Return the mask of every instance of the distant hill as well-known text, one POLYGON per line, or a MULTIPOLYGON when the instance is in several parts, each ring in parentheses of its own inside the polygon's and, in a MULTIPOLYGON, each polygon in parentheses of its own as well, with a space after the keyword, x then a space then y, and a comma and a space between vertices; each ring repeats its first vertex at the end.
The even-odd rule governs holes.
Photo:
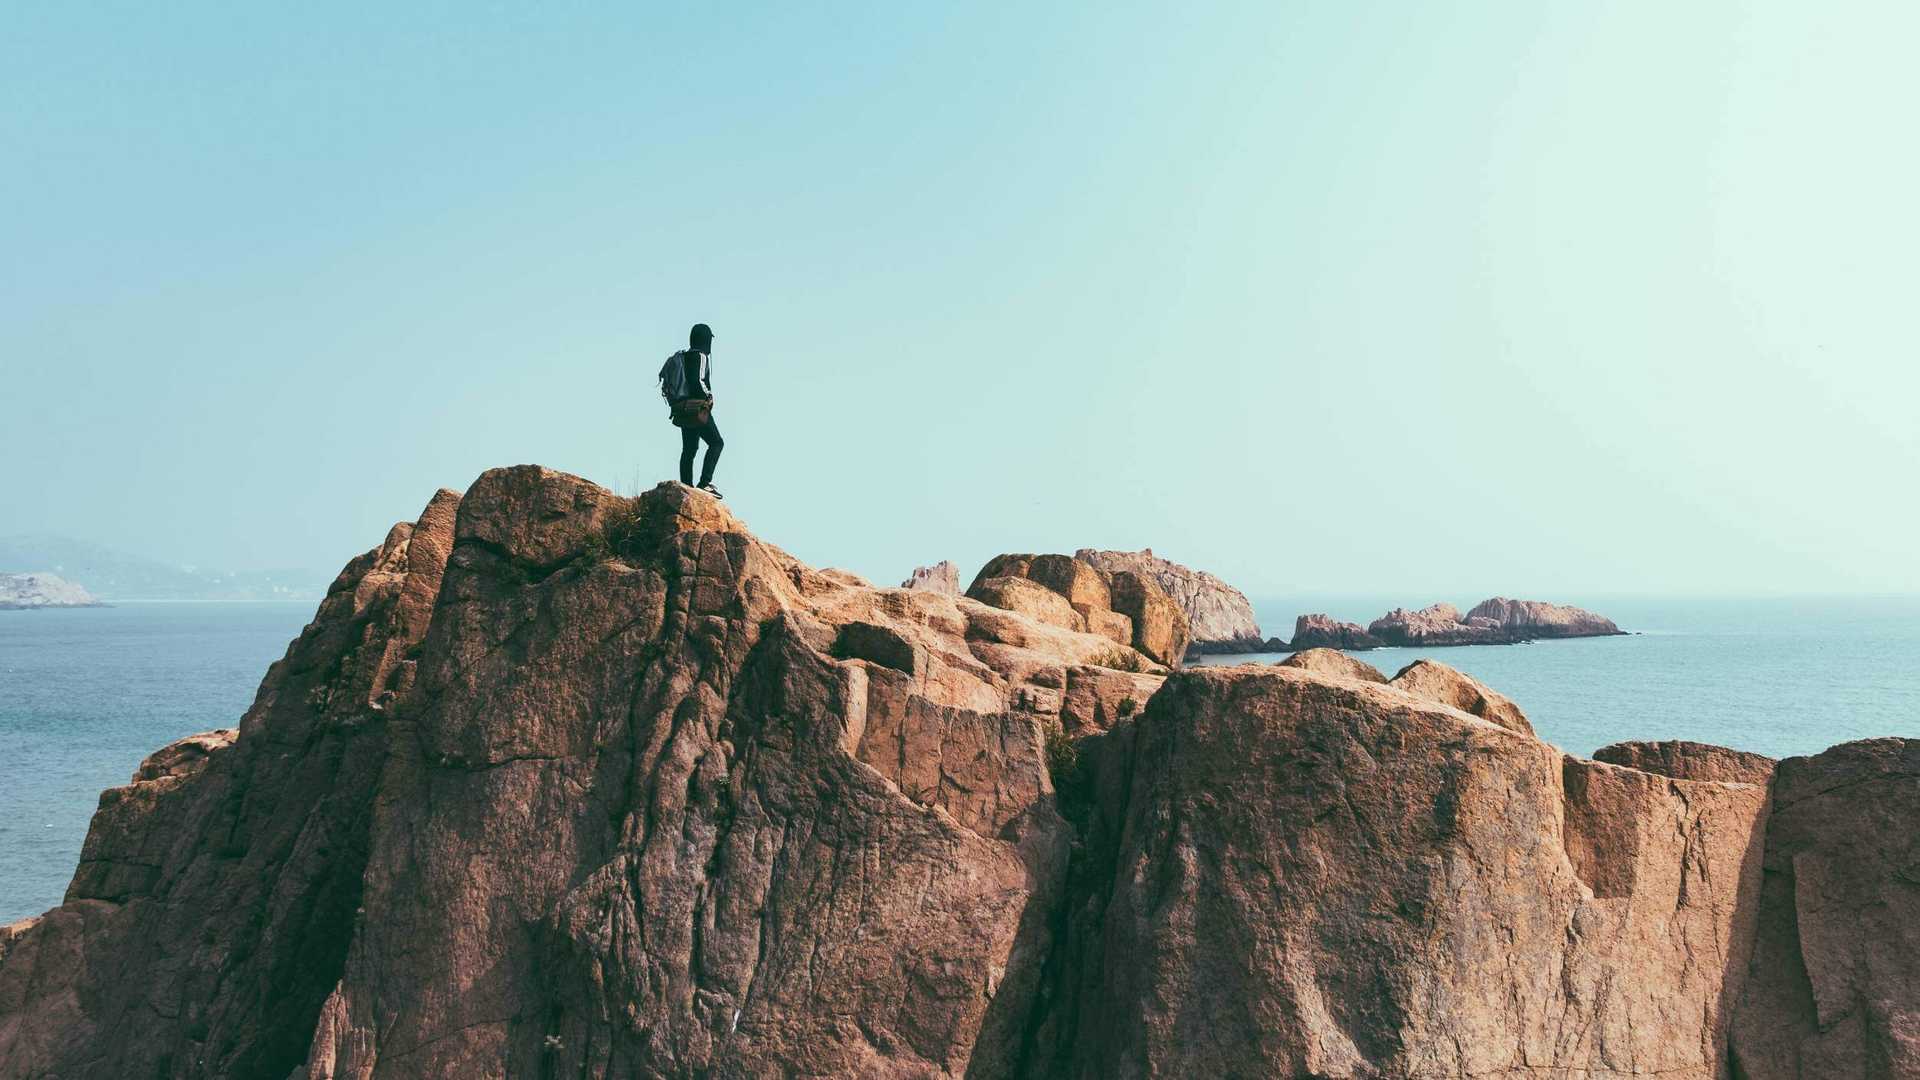
POLYGON ((18 534, 0 537, 0 573, 52 573, 79 585, 100 601, 174 600, 217 601, 314 600, 323 595, 332 575, 320 572, 296 570, 234 573, 165 563, 74 538, 48 534, 18 534))

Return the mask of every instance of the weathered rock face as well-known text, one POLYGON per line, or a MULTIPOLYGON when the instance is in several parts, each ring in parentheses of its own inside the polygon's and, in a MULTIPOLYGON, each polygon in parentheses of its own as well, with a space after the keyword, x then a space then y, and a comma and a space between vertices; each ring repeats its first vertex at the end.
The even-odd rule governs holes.
POLYGON ((1777 765, 1766 844, 1758 942, 1733 1029, 1732 1058, 1744 1080, 1888 1080, 1920 1076, 1920 828, 1920 740, 1878 739, 1840 745, 1816 756, 1781 760, 1777 765))
POLYGON ((1290 648, 1297 651, 1319 648, 1361 650, 1381 647, 1383 643, 1356 624, 1336 620, 1327 615, 1315 613, 1298 616, 1290 648))
POLYGON ((927 590, 954 596, 959 595, 958 572, 956 565, 947 559, 930 566, 916 567, 908 579, 901 584, 903 588, 927 590))
POLYGON ((1679 779, 1750 783, 1764 785, 1770 782, 1776 763, 1765 756, 1691 741, 1675 740, 1671 741, 1631 741, 1612 744, 1595 751, 1593 759, 1679 779))
POLYGON ((1296 652, 1278 665, 1287 667, 1383 684, 1388 682, 1385 675, 1370 665, 1332 649, 1315 648, 1296 652))
POLYGON ((1157 557, 1150 548, 1135 552, 1112 551, 1083 548, 1074 557, 1110 574, 1128 572, 1152 580, 1186 615, 1192 640, 1191 646, 1196 652, 1210 653, 1259 651, 1266 647, 1249 600, 1240 591, 1214 575, 1157 557))
POLYGON ((1244 666, 1177 673, 1123 738, 1130 782, 1093 782, 1093 831, 1115 845, 1110 871, 1072 897, 1070 978, 1060 1008, 1073 1018, 1039 1027, 1059 1048, 1046 1065, 1062 1076, 1596 1077, 1725 1075, 1725 1017, 1747 965, 1766 792, 1759 787, 1681 781, 1565 757, 1538 741, 1392 689, 1285 668, 1244 666))
POLYGON ((1420 660, 1406 666, 1390 681, 1390 685, 1426 699, 1438 702, 1511 730, 1529 735, 1533 733, 1532 726, 1518 706, 1506 697, 1451 667, 1428 660, 1420 660))
POLYGON ((1025 614, 1050 624, 1101 636, 1139 652, 1154 663, 1176 666, 1184 660, 1191 640, 1185 614, 1150 577, 1126 570, 1107 572, 1081 559, 1055 554, 1002 554, 989 561, 977 575, 966 596, 988 604, 1025 614), (1031 587, 1037 585, 1058 600, 1035 595, 1031 587))
POLYGON ((304 1061, 319 1008, 340 973, 360 902, 375 792, 389 739, 390 714, 379 704, 407 691, 452 537, 454 494, 443 491, 413 525, 397 525, 380 547, 352 561, 334 582, 311 624, 270 669, 239 730, 191 737, 151 755, 128 786, 104 793, 64 903, 15 935, 0 965, 0 1076, 285 1076, 304 1061))
POLYGON ((1501 627, 1517 639, 1576 637, 1617 635, 1623 632, 1612 620, 1578 608, 1537 601, 1513 600, 1497 596, 1481 602, 1469 611, 1467 622, 1483 619, 1501 627))
POLYGON ((845 575, 811 570, 747 534, 716 501, 673 484, 628 501, 567 475, 521 467, 484 474, 462 500, 448 493, 341 574, 312 625, 269 675, 238 733, 197 736, 154 755, 129 787, 104 797, 66 905, 0 936, 0 1075, 415 1077, 579 1075, 1004 1075, 1013 1069, 1048 947, 1070 837, 1054 806, 1042 743, 1052 726, 1100 727, 1152 694, 1157 676, 1087 677, 1112 642, 925 590, 874 590, 845 575))
POLYGON ((562 473, 527 467, 489 472, 349 564, 238 726, 166 746, 102 799, 65 904, 0 930, 0 1080, 75 1076, 333 1078, 516 1076, 1068 1077, 1189 1076, 1728 1078, 1910 1077, 1920 954, 1914 907, 1920 743, 1882 739, 1782 763, 1773 778, 1735 752, 1683 743, 1611 748, 1634 767, 1572 759, 1535 739, 1513 703, 1442 664, 1413 664, 1392 681, 1336 652, 1169 676, 1114 668, 1114 641, 1083 629, 1094 612, 1151 624, 1153 585, 1128 570, 1100 574, 1109 609, 1079 571, 1023 555, 975 584, 1046 595, 1032 615, 923 589, 876 589, 845 573, 811 569, 751 535, 714 499, 674 484, 629 501, 562 473))
POLYGON ((50 573, 0 573, 0 610, 66 607, 88 607, 101 606, 98 600, 81 586, 50 573))

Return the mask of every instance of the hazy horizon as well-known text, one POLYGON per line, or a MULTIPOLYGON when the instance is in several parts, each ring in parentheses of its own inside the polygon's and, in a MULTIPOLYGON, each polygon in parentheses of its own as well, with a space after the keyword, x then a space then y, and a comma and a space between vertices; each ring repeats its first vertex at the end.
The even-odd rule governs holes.
POLYGON ((765 540, 885 584, 945 557, 968 575, 995 552, 1148 547, 1260 596, 1363 594, 1438 598, 1920 594, 1920 500, 1904 495, 1920 462, 1920 337, 1908 312, 1911 252, 1920 247, 1920 146, 1900 134, 1920 83, 1903 54, 1920 21, 1910 4, 1328 6, 1294 11, 1249 2, 1156 12, 982 4, 963 9, 474 11, 465 6, 21 10, 0 42, 0 238, 15 255, 0 272, 0 534, 53 532, 170 562, 234 571, 335 570, 446 486, 462 488, 487 467, 535 461, 629 492, 673 475, 678 443, 651 382, 692 321, 711 322, 728 504, 765 540))

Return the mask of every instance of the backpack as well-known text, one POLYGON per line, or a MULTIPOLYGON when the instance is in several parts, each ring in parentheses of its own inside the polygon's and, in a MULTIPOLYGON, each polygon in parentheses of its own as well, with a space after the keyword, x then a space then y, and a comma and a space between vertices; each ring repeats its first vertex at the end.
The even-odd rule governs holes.
POLYGON ((663 397, 669 404, 691 396, 691 389, 686 384, 684 360, 685 349, 672 354, 663 365, 658 376, 660 388, 663 397))

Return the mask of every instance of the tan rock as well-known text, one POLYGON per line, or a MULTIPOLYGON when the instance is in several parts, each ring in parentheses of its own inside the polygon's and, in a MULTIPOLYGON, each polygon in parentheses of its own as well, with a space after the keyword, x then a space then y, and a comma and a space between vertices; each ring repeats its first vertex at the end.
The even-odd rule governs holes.
POLYGON ((1294 653, 1277 665, 1330 675, 1383 684, 1389 682, 1385 675, 1370 665, 1351 658, 1336 650, 1325 648, 1313 648, 1294 653))
POLYGON ((951 561, 944 560, 931 566, 916 567, 908 579, 902 583, 902 588, 925 590, 952 595, 959 595, 957 568, 951 561))
POLYGON ((1495 596, 1476 605, 1468 612, 1467 621, 1484 620, 1501 628, 1516 639, 1536 639, 1615 635, 1623 633, 1612 620, 1578 608, 1537 601, 1515 600, 1495 596))
POLYGON ((1081 1076, 1586 1077, 1652 1075, 1710 1080, 1725 1073, 1725 1013, 1744 966, 1765 793, 1750 786, 1682 782, 1566 758, 1540 742, 1383 687, 1281 667, 1198 668, 1174 675, 1133 727, 1126 797, 1105 796, 1104 757, 1093 756, 1091 829, 1119 839, 1110 876, 1068 901, 1080 931, 1067 963, 1082 975, 1065 983, 1072 1023, 1044 1020, 1035 1030, 1053 1041, 1031 1074, 1081 1076))
POLYGON ((1325 614, 1317 613, 1297 616, 1291 647, 1297 651, 1318 648, 1365 650, 1380 647, 1383 643, 1355 623, 1338 621, 1325 614))
POLYGON ((1066 733, 1077 738, 1106 731, 1121 721, 1137 716, 1164 680, 1165 676, 1151 673, 1134 673, 1093 665, 1075 665, 1065 669, 1065 690, 1059 717, 1066 733))
POLYGON ((1242 592, 1212 574, 1190 568, 1155 555, 1151 548, 1135 552, 1097 550, 1089 548, 1077 551, 1074 557, 1107 573, 1132 572, 1154 581, 1187 616, 1192 644, 1197 651, 1217 653, 1259 651, 1266 648, 1250 602, 1242 592))
POLYGON ((1112 574, 1111 593, 1114 609, 1126 615, 1132 622, 1134 648, 1158 663, 1173 667, 1183 662, 1190 642, 1190 632, 1184 612, 1150 578, 1128 571, 1120 571, 1112 574))
POLYGON ((1519 707, 1509 699, 1457 670, 1430 660, 1418 660, 1404 668, 1388 683, 1393 687, 1452 707, 1520 733, 1533 734, 1532 726, 1519 707))
POLYGON ((1593 756, 1595 760, 1680 779, 1748 783, 1764 785, 1770 782, 1776 762, 1761 755, 1703 743, 1675 740, 1671 741, 1636 741, 1616 743, 1596 750, 1593 756))
POLYGON ((1127 616, 1115 611, 1103 609, 1093 609, 1081 613, 1084 631, 1107 639, 1130 649, 1134 643, 1133 621, 1127 616))
POLYGON ((1037 583, 1022 577, 994 577, 976 583, 968 591, 969 598, 1018 614, 1039 622, 1069 630, 1082 630, 1086 621, 1063 596, 1037 583))
POLYGON ((1757 945, 1734 1025, 1731 1052, 1737 1075, 1748 1080, 1883 1080, 1920 1076, 1920 869, 1920 739, 1876 739, 1838 745, 1816 756, 1781 759, 1774 774, 1757 945))
POLYGON ((1024 576, 1064 597, 1074 609, 1082 612, 1115 610, 1105 576, 1089 565, 1066 555, 1050 554, 1035 556, 1031 561, 1024 576))

